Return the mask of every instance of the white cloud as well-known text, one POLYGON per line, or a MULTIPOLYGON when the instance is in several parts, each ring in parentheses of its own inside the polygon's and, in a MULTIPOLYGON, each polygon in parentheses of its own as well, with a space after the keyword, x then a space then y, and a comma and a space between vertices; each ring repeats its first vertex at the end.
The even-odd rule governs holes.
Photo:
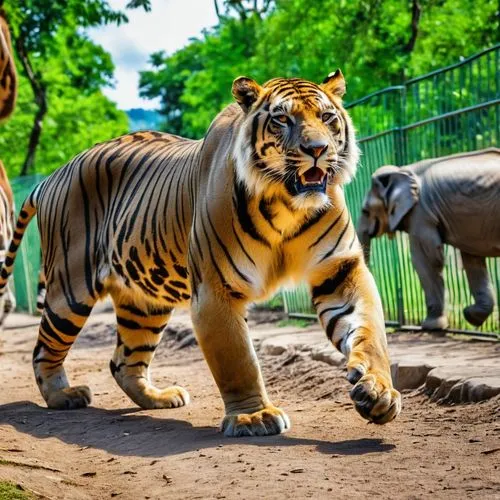
MULTIPOLYGON (((151 53, 162 50, 169 54, 184 46, 190 38, 199 36, 204 28, 211 27, 217 23, 213 0, 152 0, 152 10, 147 13, 140 9, 126 11, 130 23, 119 26, 112 25, 91 30, 89 34, 93 40, 103 46, 112 56, 116 67, 115 74, 115 89, 105 89, 104 93, 118 104, 121 109, 127 109, 135 107, 153 108, 157 107, 158 103, 140 98, 138 89, 139 77, 139 71, 149 69, 148 60, 151 53)), ((129 0, 109 0, 113 8, 123 10, 129 0)))

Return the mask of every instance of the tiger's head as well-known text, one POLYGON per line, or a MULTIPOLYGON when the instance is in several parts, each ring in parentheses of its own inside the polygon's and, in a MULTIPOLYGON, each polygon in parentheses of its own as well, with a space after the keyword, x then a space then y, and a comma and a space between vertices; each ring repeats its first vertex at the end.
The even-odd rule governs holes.
POLYGON ((288 196, 296 209, 322 208, 329 203, 326 187, 330 184, 339 184, 349 181, 354 175, 359 154, 355 141, 353 125, 342 104, 342 97, 345 92, 345 81, 341 71, 337 70, 329 75, 321 85, 297 78, 275 78, 261 86, 249 77, 239 77, 233 82, 232 93, 244 112, 244 119, 235 142, 234 158, 238 179, 245 184, 248 190, 255 195, 281 192, 288 196))

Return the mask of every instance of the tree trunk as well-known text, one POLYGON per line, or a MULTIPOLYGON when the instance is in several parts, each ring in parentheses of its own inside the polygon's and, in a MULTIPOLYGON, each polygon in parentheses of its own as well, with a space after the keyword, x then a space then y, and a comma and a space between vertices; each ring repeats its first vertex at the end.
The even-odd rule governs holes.
POLYGON ((27 153, 19 176, 25 176, 33 172, 33 168, 34 164, 37 147, 38 147, 42 130, 42 126, 44 117, 47 112, 47 105, 45 89, 41 88, 39 92, 35 97, 35 101, 38 105, 38 109, 35 115, 29 141, 27 153))
POLYGON ((411 54, 415 46, 418 35, 420 16, 421 18, 421 7, 418 0, 412 0, 412 8, 411 31, 411 35, 409 40, 403 48, 403 52, 406 54, 411 54))
POLYGON ((219 21, 221 21, 221 14, 220 9, 218 4, 218 0, 214 0, 214 5, 217 17, 218 17, 219 21))
POLYGON ((42 130, 43 121, 48 109, 46 93, 46 86, 42 81, 40 75, 36 75, 32 67, 26 50, 24 46, 23 40, 21 37, 16 40, 16 51, 27 77, 30 82, 38 109, 35 115, 29 141, 27 153, 20 173, 21 177, 32 173, 35 159, 36 151, 38 147, 42 130))

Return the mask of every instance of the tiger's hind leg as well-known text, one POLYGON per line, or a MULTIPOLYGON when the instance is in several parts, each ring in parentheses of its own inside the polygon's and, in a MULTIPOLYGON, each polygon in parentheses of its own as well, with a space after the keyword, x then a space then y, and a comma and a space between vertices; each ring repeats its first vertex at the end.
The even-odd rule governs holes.
POLYGON ((117 345, 110 363, 110 368, 114 378, 125 393, 138 405, 144 409, 172 408, 186 405, 189 401, 189 393, 181 387, 174 386, 161 390, 155 387, 150 380, 149 367, 162 337, 163 331, 172 313, 172 308, 152 309, 140 309, 131 303, 115 300, 115 307, 117 315, 117 345))
POLYGON ((42 315, 38 339, 33 354, 33 364, 36 380, 41 393, 49 408, 56 409, 73 409, 85 407, 91 402, 91 390, 86 386, 70 386, 63 365, 64 361, 79 332, 83 327, 92 309, 93 303, 89 305, 82 303, 67 303, 64 297, 57 297, 52 301, 48 296, 42 315))
POLYGON ((14 295, 10 287, 10 284, 7 284, 4 294, 0 299, 0 328, 2 327, 5 320, 8 315, 11 311, 15 309, 16 305, 16 300, 14 295))
POLYGON ((38 313, 42 313, 44 307, 46 295, 45 275, 43 270, 43 266, 42 266, 39 273, 37 289, 36 307, 38 313))

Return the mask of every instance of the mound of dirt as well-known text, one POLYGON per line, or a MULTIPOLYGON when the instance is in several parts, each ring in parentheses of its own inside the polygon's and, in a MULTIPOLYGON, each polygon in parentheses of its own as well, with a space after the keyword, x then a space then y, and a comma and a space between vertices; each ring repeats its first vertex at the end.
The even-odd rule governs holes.
POLYGON ((167 326, 164 332, 165 339, 173 349, 184 349, 198 344, 192 328, 181 323, 177 324, 173 324, 167 326))
POLYGON ((350 385, 345 378, 346 371, 339 367, 333 367, 329 364, 312 359, 311 353, 290 349, 277 356, 267 355, 259 355, 263 372, 268 386, 279 391, 295 393, 312 400, 336 399, 342 394, 344 396, 350 385))

